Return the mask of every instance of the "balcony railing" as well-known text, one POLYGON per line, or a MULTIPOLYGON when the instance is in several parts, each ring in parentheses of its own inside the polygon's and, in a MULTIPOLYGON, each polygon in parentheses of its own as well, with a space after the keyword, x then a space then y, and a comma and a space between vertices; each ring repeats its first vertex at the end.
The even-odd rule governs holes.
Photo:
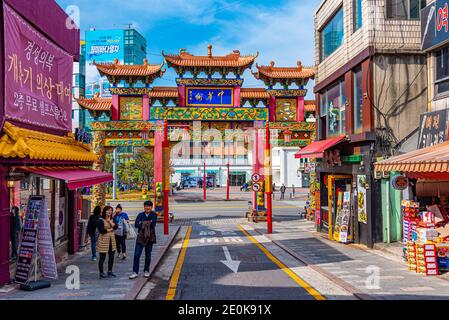
MULTIPOLYGON (((171 163, 172 162, 174 166, 203 166, 204 162, 204 160, 200 158, 201 159, 171 159, 171 163)), ((228 163, 228 159, 214 158, 207 158, 206 161, 206 165, 211 166, 226 166, 228 163)), ((230 159, 229 162, 231 166, 232 166, 241 165, 239 166, 251 165, 250 161, 247 159, 230 159)))

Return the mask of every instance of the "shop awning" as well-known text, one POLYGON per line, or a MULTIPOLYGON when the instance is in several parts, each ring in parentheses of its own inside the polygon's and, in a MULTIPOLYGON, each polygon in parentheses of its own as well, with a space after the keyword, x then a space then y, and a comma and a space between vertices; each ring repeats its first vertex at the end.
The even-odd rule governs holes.
POLYGON ((313 142, 312 143, 295 154, 295 158, 297 159, 310 158, 323 158, 324 156, 324 152, 329 149, 338 144, 346 139, 346 136, 337 136, 339 137, 331 138, 326 140, 322 140, 313 142))
POLYGON ((449 173, 449 141, 437 145, 417 150, 401 155, 389 158, 389 159, 378 162, 375 165, 375 171, 382 171, 391 172, 393 171, 404 172, 411 176, 424 179, 428 178, 429 179, 433 177, 446 177, 449 173))
POLYGON ((67 168, 61 167, 20 167, 19 170, 32 173, 41 176, 65 181, 69 190, 74 190, 80 188, 87 187, 99 184, 110 182, 114 180, 112 174, 103 172, 74 167, 67 168))

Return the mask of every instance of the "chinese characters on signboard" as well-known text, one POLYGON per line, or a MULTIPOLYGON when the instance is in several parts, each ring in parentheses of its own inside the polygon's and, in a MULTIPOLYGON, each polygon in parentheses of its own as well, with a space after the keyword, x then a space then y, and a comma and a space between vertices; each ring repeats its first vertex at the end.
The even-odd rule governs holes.
POLYGON ((232 88, 186 88, 187 98, 187 106, 205 106, 230 107, 234 106, 234 93, 232 88))
POLYGON ((435 145, 443 142, 447 140, 447 109, 442 110, 424 114, 421 117, 420 125, 419 130, 418 145, 418 149, 420 149, 435 145))
POLYGON ((71 131, 71 106, 73 57, 52 43, 20 17, 16 12, 4 4, 5 50, 5 117, 23 123, 65 131, 71 131))
POLYGON ((366 186, 367 182, 366 177, 365 175, 358 175, 357 178, 357 198, 358 218, 358 222, 362 223, 367 224, 367 205, 366 200, 367 202, 366 186))
POLYGON ((421 10, 421 46, 422 50, 427 51, 431 50, 449 40, 449 7, 448 0, 436 0, 421 10))

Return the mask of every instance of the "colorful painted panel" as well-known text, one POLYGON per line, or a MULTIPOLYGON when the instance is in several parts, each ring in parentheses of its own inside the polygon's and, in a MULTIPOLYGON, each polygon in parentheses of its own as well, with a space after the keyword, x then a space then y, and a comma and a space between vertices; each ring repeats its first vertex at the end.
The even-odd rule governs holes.
POLYGON ((207 106, 226 107, 230 107, 234 106, 234 95, 233 88, 217 88, 213 87, 209 88, 199 87, 187 87, 186 90, 186 95, 187 99, 186 104, 188 106, 192 106, 203 107, 207 106))
POLYGON ((125 97, 120 97, 120 120, 142 120, 143 118, 143 98, 141 97, 137 97, 123 96, 125 97))
POLYGON ((131 146, 136 147, 140 147, 144 146, 146 147, 150 146, 154 146, 154 139, 149 139, 145 140, 139 139, 105 139, 104 144, 105 147, 114 147, 118 146, 123 147, 127 147, 131 146))
POLYGON ((140 121, 110 121, 106 122, 91 122, 91 129, 94 131, 146 131, 151 130, 157 127, 157 124, 148 122, 140 121))
POLYGON ((297 108, 297 99, 277 99, 276 102, 276 121, 291 122, 296 122, 297 108))
POLYGON ((235 121, 253 121, 260 120, 265 121, 268 117, 268 108, 182 108, 178 107, 174 108, 152 107, 150 113, 151 119, 162 119, 184 121, 184 120, 201 121, 205 120, 226 121, 232 120, 235 121))

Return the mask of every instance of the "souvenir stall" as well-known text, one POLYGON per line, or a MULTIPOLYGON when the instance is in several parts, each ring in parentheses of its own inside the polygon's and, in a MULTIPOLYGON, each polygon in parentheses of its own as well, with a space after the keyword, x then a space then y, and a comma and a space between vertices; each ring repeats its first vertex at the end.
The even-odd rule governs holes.
POLYGON ((410 271, 428 275, 436 275, 449 270, 449 148, 449 142, 444 142, 433 146, 421 149, 376 163, 375 168, 376 172, 388 172, 397 171, 403 173, 391 181, 399 188, 404 188, 401 206, 403 222, 404 257, 408 263, 410 271))

